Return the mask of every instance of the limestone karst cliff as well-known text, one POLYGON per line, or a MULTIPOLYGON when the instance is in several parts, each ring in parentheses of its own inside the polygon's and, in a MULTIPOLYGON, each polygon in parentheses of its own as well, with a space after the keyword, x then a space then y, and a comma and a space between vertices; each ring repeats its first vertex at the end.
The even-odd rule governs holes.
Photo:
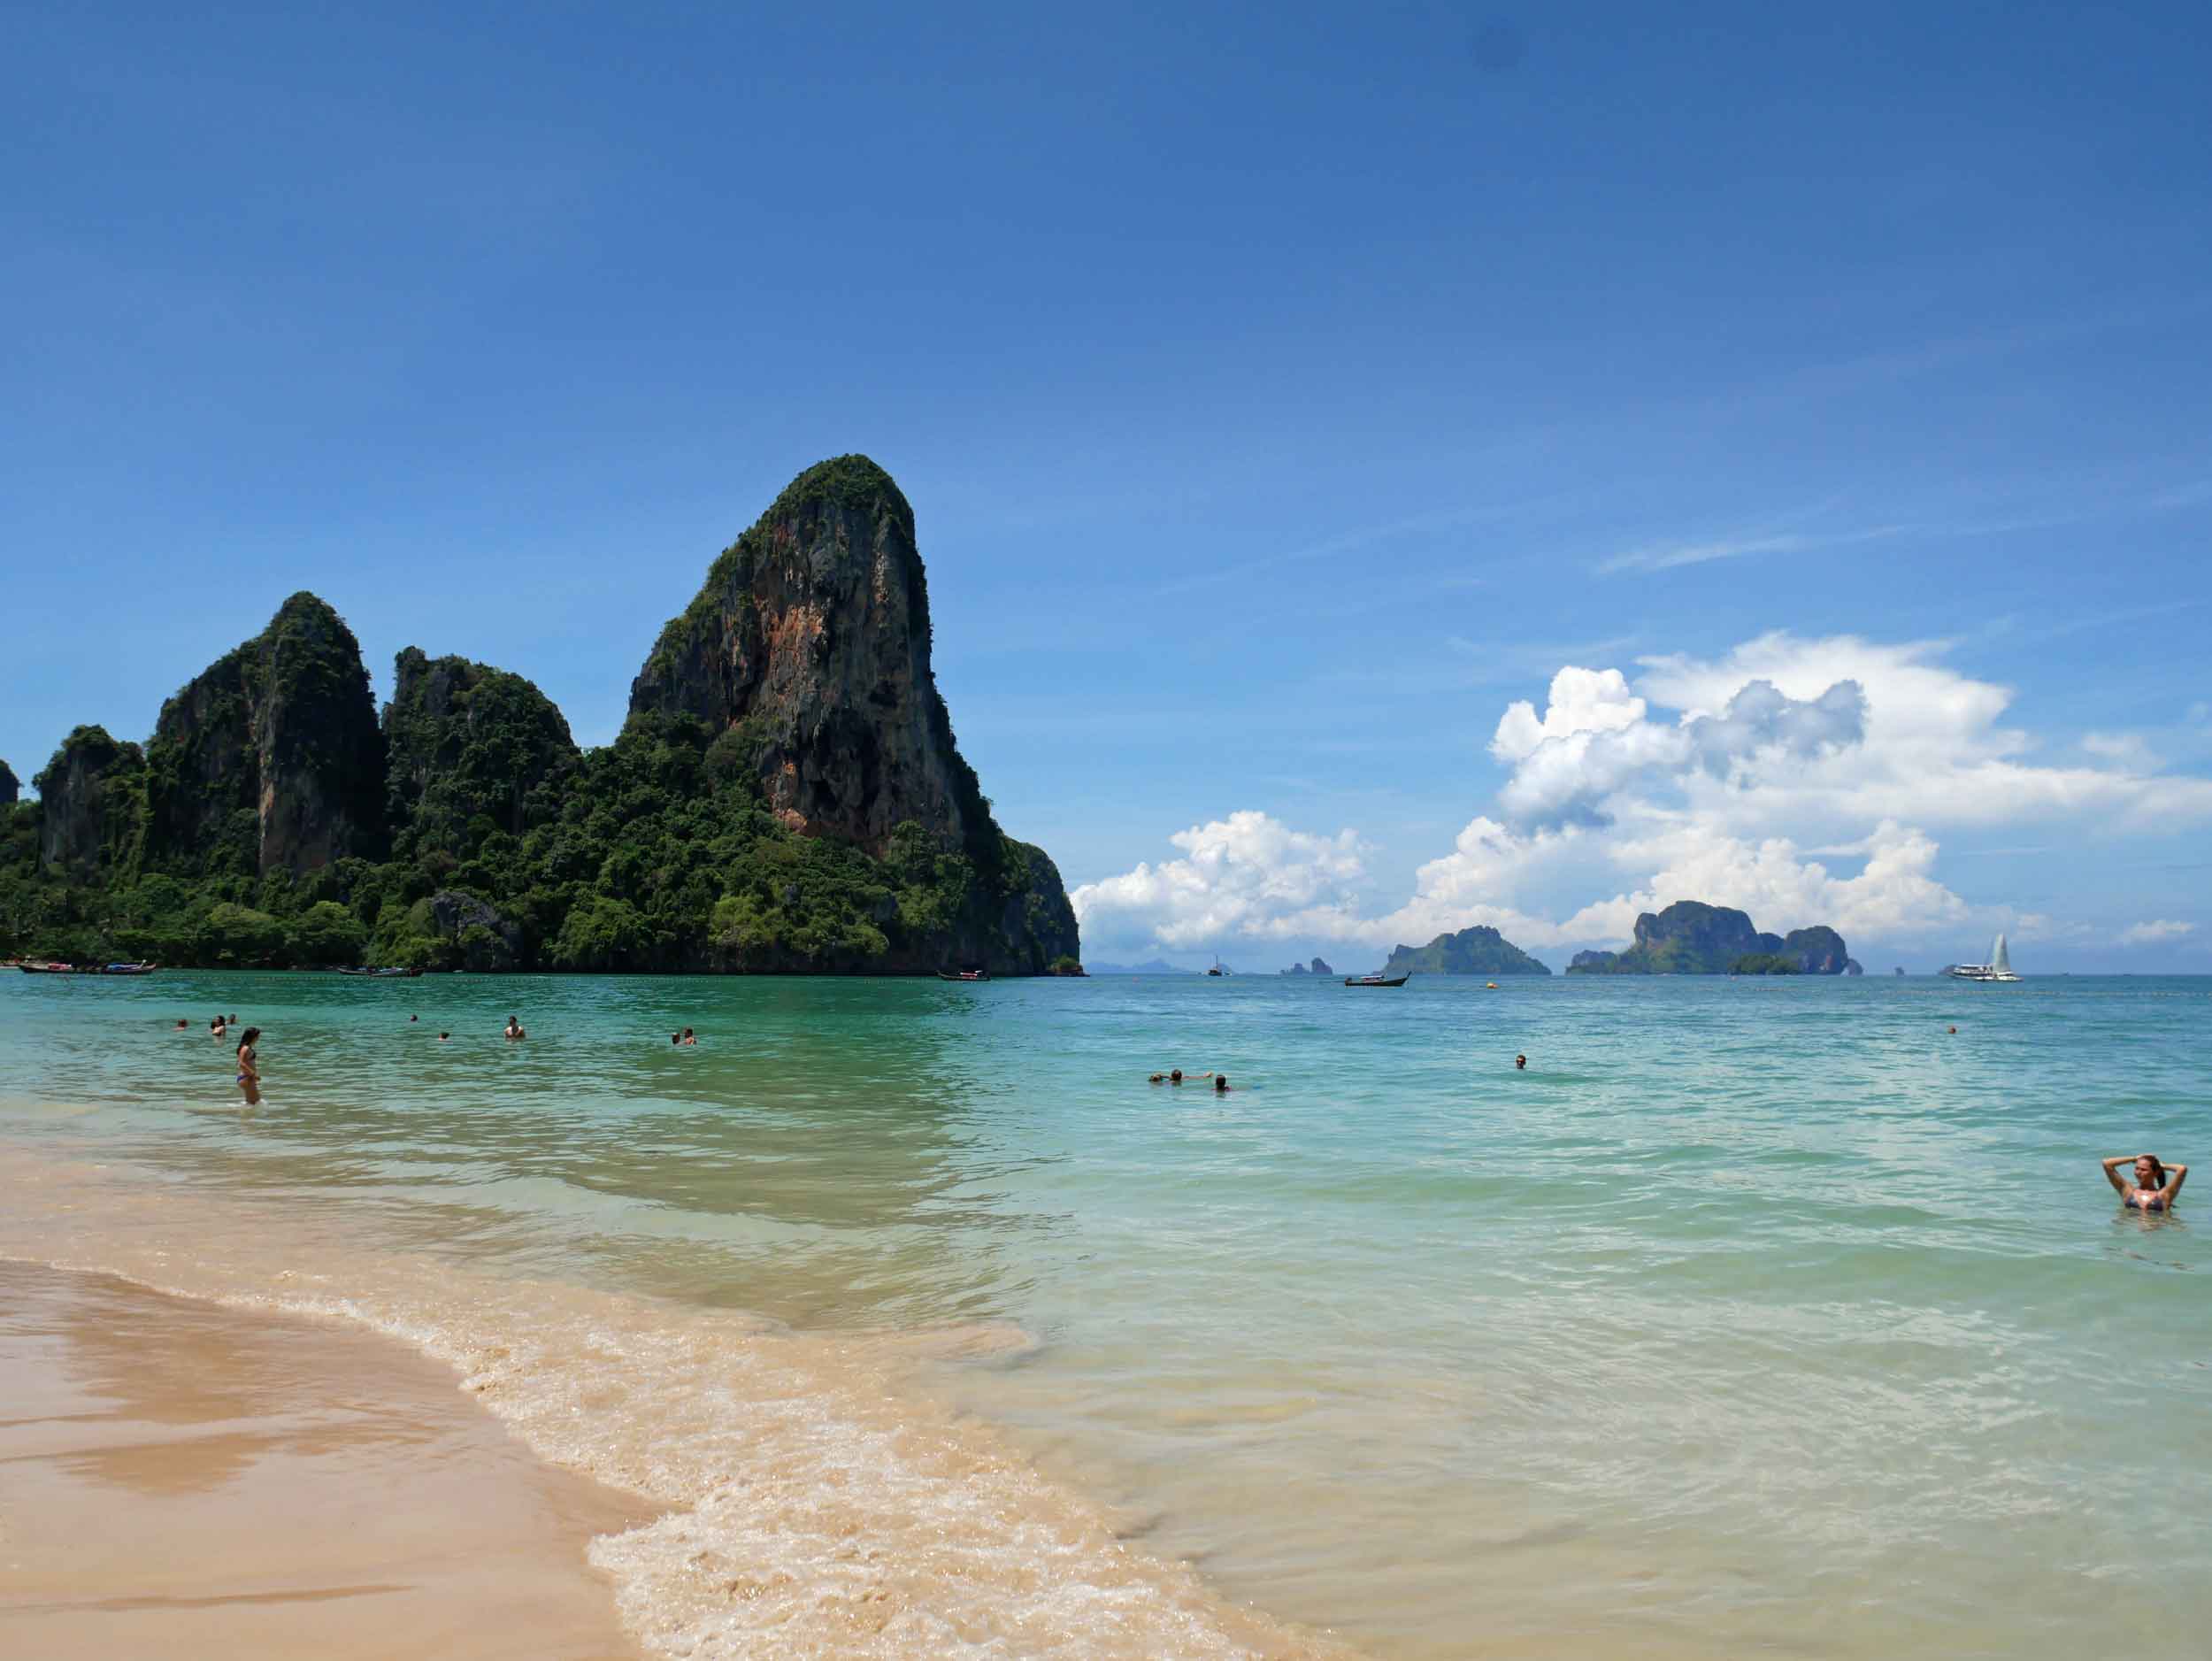
POLYGON ((81 726, 73 730, 33 783, 38 793, 36 850, 40 865, 72 880, 84 881, 109 876, 133 856, 144 833, 144 757, 138 744, 117 742, 100 726, 81 726))
POLYGON ((580 754, 559 709, 534 684, 518 675, 452 655, 433 659, 411 646, 395 659, 394 696, 382 712, 389 790, 388 812, 393 832, 414 847, 450 847, 480 816, 509 834, 519 836, 527 827, 531 796, 572 776, 580 754))
POLYGON ((303 591, 287 598, 265 631, 212 664, 165 704, 146 750, 148 833, 144 856, 148 868, 192 875, 304 873, 348 855, 374 857, 384 847, 384 742, 367 674, 354 634, 327 604, 303 591))
POLYGON ((885 473, 850 456, 807 470, 718 560, 692 605, 665 628, 632 690, 630 718, 612 744, 580 750, 555 704, 518 673, 407 648, 380 723, 354 636, 327 604, 304 592, 287 600, 265 631, 218 659, 167 701, 144 751, 92 727, 74 732, 39 778, 40 799, 0 808, 0 948, 226 965, 351 959, 425 967, 909 973, 973 964, 1003 975, 1070 972, 1079 958, 1076 921, 1056 868, 1042 850, 1004 835, 957 747, 931 670, 928 598, 910 507, 885 473))
POLYGON ((865 457, 848 456, 820 463, 797 477, 760 519, 716 559, 692 604, 665 627, 633 686, 631 712, 688 715, 735 736, 772 812, 801 834, 837 836, 880 853, 895 827, 910 819, 964 843, 987 816, 973 772, 960 758, 931 667, 932 634, 926 583, 910 507, 888 475, 865 457))

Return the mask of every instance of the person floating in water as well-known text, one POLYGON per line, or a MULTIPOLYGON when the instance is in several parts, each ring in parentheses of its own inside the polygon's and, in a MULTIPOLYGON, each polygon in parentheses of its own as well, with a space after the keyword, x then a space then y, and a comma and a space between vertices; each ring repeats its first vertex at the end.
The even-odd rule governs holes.
POLYGON ((1525 1070, 1527 1064, 1527 1058, 1525 1054, 1517 1054, 1515 1060, 1516 1070, 1525 1070))
POLYGON ((441 1031, 438 1035, 441 1042, 446 1042, 449 1040, 449 1032, 444 1031, 441 1031))
POLYGON ((257 1105, 259 1077, 256 1046, 261 1031, 257 1027, 248 1027, 242 1033, 236 1051, 237 1070, 235 1081, 242 1089, 248 1105, 257 1105))
POLYGON ((215 1040, 221 1041, 226 1037, 227 1030, 226 1018, 219 1014, 211 1022, 211 1032, 215 1040))
POLYGON ((1227 1092, 1233 1088, 1225 1072, 1213 1074, 1213 1090, 1217 1094, 1227 1092))
POLYGON ((503 1037, 510 1042, 523 1040, 526 1037, 526 1031, 519 1025, 516 1017, 511 1014, 503 1033, 503 1037))
POLYGON ((1182 1069, 1177 1068, 1166 1073, 1156 1073, 1148 1076, 1148 1082, 1156 1084, 1165 1083, 1179 1085, 1185 1081, 1182 1069))
POLYGON ((2146 1153, 2132 1157, 2134 1181, 2130 1183, 2118 1168, 2131 1162, 2125 1155, 2102 1160, 2103 1172, 2113 1188, 2119 1193, 2126 1208, 2144 1212, 2170 1212, 2185 1179, 2188 1168, 2185 1164, 2166 1167, 2155 1156, 2146 1153))
POLYGON ((696 1046, 697 1040, 692 1028, 687 1027, 682 1029, 680 1043, 688 1046, 696 1046))
POLYGON ((185 1031, 188 1029, 188 1019, 180 1017, 175 1023, 173 1030, 178 1031, 185 1031))

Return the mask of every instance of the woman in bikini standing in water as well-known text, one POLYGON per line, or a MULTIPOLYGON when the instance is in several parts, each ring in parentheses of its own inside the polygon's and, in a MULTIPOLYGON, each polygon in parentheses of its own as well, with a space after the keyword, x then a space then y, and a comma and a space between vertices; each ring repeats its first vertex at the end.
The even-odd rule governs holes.
POLYGON ((258 1105, 258 1074, 256 1045, 261 1031, 257 1027, 247 1027, 242 1034, 236 1053, 237 1067, 236 1082, 242 1089, 247 1106, 258 1105))
POLYGON ((2131 1162, 2126 1155, 2103 1160, 2103 1172, 2127 1209, 2146 1212, 2170 1212, 2188 1173, 2185 1164, 2165 1167, 2155 1156, 2145 1154, 2133 1157, 2134 1181, 2131 1183, 2120 1173, 2119 1167, 2131 1162))

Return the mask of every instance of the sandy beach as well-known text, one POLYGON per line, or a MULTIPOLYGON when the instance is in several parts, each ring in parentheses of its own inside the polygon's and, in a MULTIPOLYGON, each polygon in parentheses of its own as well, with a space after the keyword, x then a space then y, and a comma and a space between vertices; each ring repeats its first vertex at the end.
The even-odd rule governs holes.
POLYGON ((620 1627, 610 1584, 586 1563, 588 1539, 648 1519, 650 1506, 542 1464, 456 1386, 450 1371, 374 1334, 307 1318, 244 1312, 170 1296, 111 1278, 0 1261, 0 1652, 54 1661, 116 1657, 437 1657, 600 1661, 639 1653, 620 1627))

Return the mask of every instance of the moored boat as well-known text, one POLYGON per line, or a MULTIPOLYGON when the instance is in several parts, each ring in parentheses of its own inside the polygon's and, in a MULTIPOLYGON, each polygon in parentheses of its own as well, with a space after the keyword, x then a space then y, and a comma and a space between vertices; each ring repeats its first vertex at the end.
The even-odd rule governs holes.
POLYGON ((1409 973, 1392 979, 1380 972, 1346 978, 1343 983, 1346 987, 1379 988, 1395 988, 1403 986, 1409 977, 1409 973))
POLYGON ((938 970, 937 978, 944 980, 960 982, 987 982, 990 978, 988 972, 979 967, 956 971, 938 970))
POLYGON ((1984 983, 2014 983, 2023 980, 2010 966, 2005 934, 2001 933, 1994 938, 1988 962, 1983 964, 1951 965, 1946 972, 1949 978, 1984 983))
POLYGON ((420 977, 422 971, 417 968, 394 966, 390 967, 340 967, 334 971, 339 974, 351 977, 391 979, 420 977))
POLYGON ((138 976, 152 973, 158 968, 158 965, 149 962, 118 962, 104 965, 98 972, 103 975, 116 976, 138 976))
POLYGON ((73 974, 79 973, 75 966, 68 964, 57 962, 36 963, 26 961, 18 965, 23 973, 32 974, 73 974))

